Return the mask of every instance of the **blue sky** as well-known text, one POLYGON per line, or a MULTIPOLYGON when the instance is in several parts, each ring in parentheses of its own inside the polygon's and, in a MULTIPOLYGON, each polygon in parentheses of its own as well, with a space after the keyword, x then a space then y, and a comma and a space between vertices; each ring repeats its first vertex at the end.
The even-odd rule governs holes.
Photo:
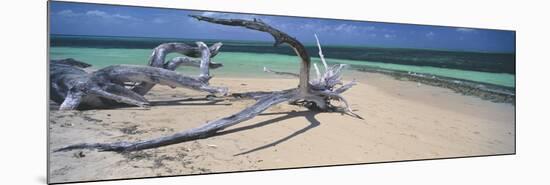
POLYGON ((416 48, 448 50, 495 52, 515 52, 515 33, 510 31, 428 26, 351 21, 320 19, 242 14, 195 11, 103 5, 74 3, 50 2, 50 33, 55 34, 84 35, 119 36, 157 37, 170 38, 250 40, 267 41, 272 41, 272 37, 265 33, 240 28, 201 22, 186 16, 190 14, 224 18, 238 18, 245 19, 260 18, 265 22, 295 37, 303 43, 315 43, 314 32, 318 35, 323 45, 353 45, 387 47, 404 48, 416 48))

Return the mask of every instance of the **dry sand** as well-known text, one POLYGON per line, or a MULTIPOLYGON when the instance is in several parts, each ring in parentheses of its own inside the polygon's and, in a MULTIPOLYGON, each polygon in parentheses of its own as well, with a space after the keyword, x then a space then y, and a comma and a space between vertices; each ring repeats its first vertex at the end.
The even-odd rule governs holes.
MULTIPOLYGON (((385 75, 347 71, 346 78, 353 76, 361 82, 344 94, 357 114, 366 119, 362 120, 336 113, 316 113, 283 103, 267 110, 264 114, 229 128, 226 134, 205 139, 158 148, 124 154, 83 150, 49 153, 50 182, 81 181, 206 173, 251 170, 406 160, 515 153, 515 105, 485 101, 476 97, 464 96, 443 88, 429 86, 407 81, 399 81, 385 75)), ((163 136, 198 126, 208 121, 232 114, 253 103, 249 100, 211 102, 202 100, 196 101, 177 101, 190 97, 205 97, 203 93, 187 90, 156 86, 147 97, 155 104, 150 110, 128 108, 105 110, 71 111, 57 111, 53 106, 50 115, 50 151, 65 145, 83 142, 108 142, 126 140, 137 140, 163 136)), ((255 79, 214 77, 211 85, 227 86, 234 92, 258 90, 280 90, 296 86, 297 79, 255 79)))

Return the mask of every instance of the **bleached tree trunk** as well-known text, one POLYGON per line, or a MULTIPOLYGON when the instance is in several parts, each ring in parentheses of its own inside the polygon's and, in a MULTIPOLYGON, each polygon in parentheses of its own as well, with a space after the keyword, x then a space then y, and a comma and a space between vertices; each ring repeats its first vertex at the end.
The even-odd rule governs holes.
POLYGON ((80 107, 103 108, 115 107, 126 104, 144 107, 148 107, 148 101, 142 96, 146 93, 156 84, 168 85, 172 87, 181 87, 212 93, 227 94, 227 88, 221 87, 214 87, 209 85, 210 73, 210 68, 216 68, 221 66, 221 64, 211 63, 210 58, 218 52, 221 43, 214 44, 209 49, 203 42, 197 42, 197 47, 191 47, 184 44, 176 43, 164 44, 158 47, 153 54, 150 66, 115 65, 103 68, 93 72, 89 73, 83 69, 92 66, 74 59, 50 60, 50 95, 51 99, 60 104, 60 110, 73 110, 80 107), (172 71, 181 65, 196 66, 200 68, 200 75, 197 77, 185 75, 172 71), (183 57, 178 57, 165 63, 164 58, 167 52, 178 52, 192 56, 201 56, 200 60, 183 57), (126 88, 128 83, 133 84, 140 83, 136 86, 131 86, 131 89, 126 88))

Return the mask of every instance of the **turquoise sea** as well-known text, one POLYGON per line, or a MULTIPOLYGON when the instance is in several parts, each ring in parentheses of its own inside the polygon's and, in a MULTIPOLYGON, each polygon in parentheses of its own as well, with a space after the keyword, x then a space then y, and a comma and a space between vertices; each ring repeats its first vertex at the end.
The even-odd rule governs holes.
MULTIPOLYGON (((485 70, 491 66, 486 64, 491 61, 479 61, 485 62, 484 66, 478 67, 464 62, 464 66, 474 66, 469 68, 457 65, 453 58, 462 61, 471 61, 478 58, 482 59, 489 58, 482 53, 463 54, 464 52, 457 54, 453 53, 448 56, 438 51, 433 51, 420 50, 416 53, 406 55, 412 51, 401 52, 400 50, 373 48, 363 49, 367 51, 371 50, 392 53, 391 58, 386 56, 378 55, 381 61, 371 60, 372 56, 365 55, 364 59, 355 59, 356 53, 361 53, 359 49, 351 50, 346 54, 346 47, 333 48, 329 47, 323 49, 326 58, 329 63, 351 64, 350 70, 359 67, 370 67, 391 70, 395 70, 429 74, 437 76, 448 77, 492 84, 509 87, 515 87, 515 68, 513 73, 505 69, 485 70), (353 57, 345 55, 349 53, 354 53, 353 57), (419 63, 419 61, 427 61, 426 64, 419 63), (395 56, 400 52, 402 56, 395 56), (331 56, 331 48, 334 56, 331 56), (411 64, 407 65, 409 59, 411 64)), ((139 38, 141 42, 136 43, 136 39, 132 40, 127 38, 122 39, 100 37, 103 41, 97 42, 98 37, 86 38, 90 36, 70 36, 69 43, 64 36, 52 36, 51 41, 51 46, 49 51, 50 59, 72 58, 92 64, 94 68, 100 68, 115 64, 127 64, 146 65, 153 48, 160 43, 169 41, 165 40, 143 38, 139 38), (135 43, 127 43, 129 40, 135 43), (109 42, 113 40, 117 42, 109 42)), ((267 77, 273 75, 262 72, 264 66, 278 71, 297 72, 299 59, 290 52, 288 47, 280 47, 281 49, 271 49, 271 45, 254 42, 249 44, 243 41, 222 41, 224 45, 217 56, 212 59, 216 62, 223 63, 224 67, 212 71, 212 75, 221 76, 252 77, 267 77), (249 53, 246 48, 252 48, 249 53)), ((187 67, 181 67, 178 71, 189 74, 196 74, 199 70, 187 67)), ((313 62, 320 62, 316 51, 309 51, 313 62)), ((493 57, 495 61, 506 56, 499 55, 493 57)), ((169 54, 167 59, 177 56, 179 54, 169 54)), ((515 66, 515 55, 513 67, 515 66)))

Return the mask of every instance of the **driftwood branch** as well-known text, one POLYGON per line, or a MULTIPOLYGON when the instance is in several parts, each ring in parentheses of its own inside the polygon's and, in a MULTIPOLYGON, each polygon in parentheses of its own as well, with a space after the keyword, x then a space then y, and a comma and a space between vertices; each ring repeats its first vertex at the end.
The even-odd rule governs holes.
POLYGON ((290 97, 295 96, 296 91, 290 91, 286 92, 275 92, 270 95, 260 99, 253 105, 235 114, 207 123, 200 127, 181 132, 168 136, 144 141, 130 142, 100 143, 87 143, 72 145, 55 150, 56 152, 61 151, 66 151, 76 149, 97 149, 103 151, 117 151, 119 152, 140 150, 159 147, 207 137, 214 135, 216 132, 236 124, 250 119, 256 116, 268 108, 279 103, 287 101, 290 97))
POLYGON ((208 82, 210 78, 210 68, 218 68, 222 64, 210 63, 211 57, 217 54, 222 44, 218 43, 208 47, 203 42, 197 42, 197 47, 193 47, 180 43, 173 43, 163 44, 156 48, 152 54, 149 66, 116 65, 103 68, 91 73, 86 72, 83 68, 92 66, 74 59, 50 60, 50 91, 51 99, 60 104, 60 110, 72 110, 80 108, 103 108, 116 107, 122 105, 132 105, 147 108, 150 103, 142 96, 146 93, 156 84, 167 85, 173 87, 182 87, 212 93, 227 94, 227 88, 210 86, 208 82), (200 67, 200 74, 198 77, 186 76, 174 71, 179 66, 184 66, 182 65, 200 67), (167 62, 164 61, 165 55, 171 52, 177 52, 188 56, 176 58, 167 62), (187 57, 200 57, 200 59, 193 59, 187 57))
POLYGON ((285 72, 275 71, 270 69, 266 67, 264 67, 264 72, 273 73, 279 75, 285 75, 294 77, 298 77, 299 79, 299 74, 289 72, 285 72))
POLYGON ((84 68, 91 67, 92 65, 76 60, 72 58, 66 58, 68 59, 52 60, 51 59, 51 63, 61 64, 71 66, 82 68, 84 68))
MULTIPOLYGON (((149 60, 149 66, 158 68, 162 68, 170 70, 175 70, 178 66, 187 64, 190 66, 196 66, 197 61, 188 57, 201 57, 203 53, 204 47, 202 50, 199 45, 198 47, 193 47, 183 43, 165 43, 156 47, 153 51, 149 60), (168 62, 165 62, 166 56, 171 53, 178 53, 187 56, 187 57, 179 57, 168 62)), ((155 85, 154 83, 143 82, 138 85, 132 88, 132 90, 139 94, 143 95, 152 89, 155 85)), ((208 48, 210 55, 208 56, 212 57, 216 56, 222 44, 218 42, 214 44, 208 48)))
POLYGON ((254 19, 253 21, 238 19, 221 19, 201 16, 193 15, 189 15, 200 21, 204 21, 219 24, 231 26, 238 26, 271 34, 275 40, 274 46, 277 46, 281 44, 285 43, 292 47, 295 52, 301 59, 300 68, 299 91, 302 96, 307 96, 309 88, 310 57, 305 48, 299 41, 283 32, 279 30, 274 28, 258 19, 254 19))
MULTIPOLYGON (((195 67, 199 68, 200 66, 201 60, 187 57, 174 57, 174 58, 164 64, 163 68, 169 70, 174 70, 179 67, 182 66, 186 66, 195 67)), ((211 70, 212 69, 215 69, 223 66, 223 64, 219 63, 210 62, 209 66, 211 70)))
POLYGON ((189 88, 190 89, 212 93, 226 94, 228 88, 220 87, 213 87, 208 84, 208 80, 211 76, 205 75, 194 77, 186 76, 182 75, 177 72, 159 68, 153 68, 145 66, 131 65, 114 65, 95 71, 92 75, 95 80, 100 81, 107 79, 115 79, 125 81, 138 81, 175 87, 189 88))
MULTIPOLYGON (((348 103, 341 94, 357 83, 354 81, 343 86, 341 80, 342 70, 345 65, 335 65, 331 67, 326 64, 318 39, 319 54, 323 62, 324 70, 323 74, 316 68, 319 74, 316 80, 309 80, 310 57, 301 43, 295 39, 257 19, 252 21, 237 19, 222 19, 191 15, 198 20, 219 24, 234 26, 239 26, 254 30, 270 33, 275 39, 275 46, 286 43, 290 45, 301 59, 300 72, 297 76, 300 80, 298 88, 271 92, 259 92, 237 93, 233 94, 233 97, 257 99, 256 103, 235 114, 210 122, 196 128, 176 133, 172 135, 149 140, 130 142, 98 143, 86 143, 71 145, 55 150, 56 151, 66 151, 76 149, 97 149, 103 151, 115 151, 119 152, 140 150, 159 147, 172 144, 214 136, 224 129, 228 127, 250 119, 256 116, 270 107, 283 102, 290 102, 291 104, 303 106, 315 111, 336 111, 352 115, 361 118, 352 112, 348 103), (346 106, 342 107, 335 106, 331 104, 331 100, 341 101, 346 106)), ((200 75, 208 77, 208 72, 204 72, 200 75)), ((202 53, 203 61, 208 53, 202 53)), ((124 74, 124 76, 134 76, 130 74, 124 74)), ((156 84, 163 80, 157 79, 156 84)), ((121 73, 113 73, 118 75, 121 73)))

